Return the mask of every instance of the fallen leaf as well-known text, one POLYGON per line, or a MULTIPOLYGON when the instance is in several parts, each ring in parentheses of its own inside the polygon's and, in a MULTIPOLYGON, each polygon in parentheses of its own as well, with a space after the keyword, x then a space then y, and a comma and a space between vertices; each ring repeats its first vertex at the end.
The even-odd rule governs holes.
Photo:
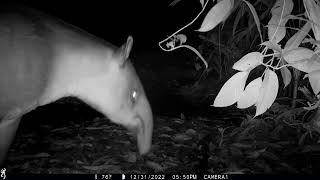
POLYGON ((179 142, 189 140, 191 139, 191 137, 185 134, 176 134, 173 139, 174 141, 179 142))
POLYGON ((164 170, 162 166, 159 164, 155 162, 149 161, 148 162, 147 160, 146 165, 153 169, 157 172, 162 172, 164 170))

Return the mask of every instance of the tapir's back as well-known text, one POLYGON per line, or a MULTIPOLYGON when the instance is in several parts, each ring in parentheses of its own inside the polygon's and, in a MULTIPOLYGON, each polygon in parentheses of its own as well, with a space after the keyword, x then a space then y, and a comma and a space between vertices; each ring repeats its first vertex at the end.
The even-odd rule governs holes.
MULTIPOLYGON (((56 73, 57 69, 63 70, 62 66, 68 62, 56 62, 60 60, 66 61, 67 57, 56 57, 65 55, 72 56, 81 56, 88 50, 95 55, 101 55, 101 53, 94 53, 94 51, 104 52, 104 55, 110 53, 115 47, 92 36, 70 25, 65 24, 59 20, 49 17, 42 13, 26 7, 14 6, 16 7, 6 9, 0 13, 0 104, 0 117, 9 110, 16 106, 20 106, 24 103, 28 104, 35 100, 39 99, 54 76, 52 73, 56 73), (66 51, 69 53, 64 53, 66 51)), ((91 70, 95 71, 92 65, 91 70)), ((100 58, 91 58, 94 59, 102 59, 100 58)), ((96 66, 101 68, 101 65, 96 66)))
POLYGON ((48 71, 52 61, 50 58, 52 52, 46 39, 36 34, 33 22, 19 14, 15 13, 2 13, 0 16, 0 91, 0 116, 1 116, 14 106, 20 105, 25 102, 29 102, 37 98, 43 91, 49 75, 48 71))

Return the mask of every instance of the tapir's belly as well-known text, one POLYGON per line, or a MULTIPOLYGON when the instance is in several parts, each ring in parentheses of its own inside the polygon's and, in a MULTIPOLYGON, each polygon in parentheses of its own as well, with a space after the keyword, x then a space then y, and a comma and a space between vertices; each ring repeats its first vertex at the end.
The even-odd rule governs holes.
POLYGON ((15 36, 9 27, 4 24, 0 20, 0 118, 11 109, 20 107, 36 100, 42 95, 47 84, 50 73, 49 68, 52 62, 50 54, 50 49, 45 41, 38 39, 34 36, 30 35, 15 36))

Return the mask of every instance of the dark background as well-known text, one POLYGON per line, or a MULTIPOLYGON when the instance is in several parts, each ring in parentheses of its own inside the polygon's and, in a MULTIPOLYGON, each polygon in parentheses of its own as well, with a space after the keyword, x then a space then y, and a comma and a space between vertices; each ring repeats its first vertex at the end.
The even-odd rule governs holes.
POLYGON ((163 0, 149 1, 145 0, 133 1, 112 1, 108 0, 100 1, 72 1, 67 0, 63 1, 45 0, 20 0, 19 2, 28 5, 57 17, 69 23, 79 27, 116 45, 121 45, 126 39, 128 35, 132 35, 134 39, 134 46, 136 50, 143 51, 150 49, 158 50, 157 43, 192 20, 201 9, 200 3, 196 0, 185 0, 172 7, 168 7, 172 0, 163 0))

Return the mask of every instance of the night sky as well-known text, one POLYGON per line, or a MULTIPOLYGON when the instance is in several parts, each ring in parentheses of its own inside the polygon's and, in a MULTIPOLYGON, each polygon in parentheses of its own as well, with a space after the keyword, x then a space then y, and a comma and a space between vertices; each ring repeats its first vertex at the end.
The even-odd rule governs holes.
POLYGON ((57 17, 69 23, 79 27, 107 41, 119 46, 126 40, 127 36, 131 34, 134 39, 134 50, 141 52, 150 49, 158 49, 157 42, 161 40, 191 21, 201 9, 200 3, 196 0, 183 0, 173 7, 168 7, 172 0, 163 0, 149 1, 145 0, 131 1, 112 1, 108 0, 100 1, 71 1, 67 0, 63 1, 45 0, 21 0, 16 2, 18 2, 35 8, 57 17))

